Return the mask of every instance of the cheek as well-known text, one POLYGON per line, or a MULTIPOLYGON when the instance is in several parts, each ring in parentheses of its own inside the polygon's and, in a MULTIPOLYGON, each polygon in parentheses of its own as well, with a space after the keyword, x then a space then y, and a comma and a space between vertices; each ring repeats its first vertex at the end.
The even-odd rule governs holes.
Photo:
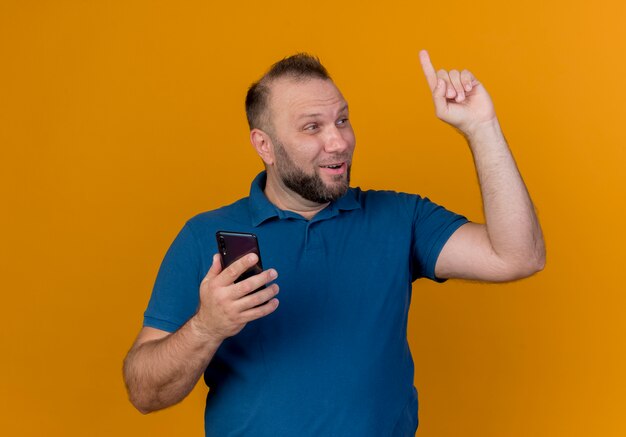
POLYGON ((321 154, 323 150, 323 145, 320 143, 315 141, 309 140, 300 144, 296 151, 294 158, 299 162, 303 164, 310 163, 314 163, 318 159, 321 154))
POLYGON ((344 140, 349 146, 352 150, 355 146, 356 140, 354 132, 352 128, 350 126, 350 129, 346 129, 344 136, 344 140))

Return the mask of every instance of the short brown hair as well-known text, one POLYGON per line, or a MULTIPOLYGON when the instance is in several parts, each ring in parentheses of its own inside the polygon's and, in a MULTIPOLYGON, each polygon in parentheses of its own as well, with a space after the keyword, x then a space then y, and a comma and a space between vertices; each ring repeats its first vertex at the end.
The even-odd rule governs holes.
POLYGON ((282 77, 288 77, 298 81, 315 78, 326 80, 332 80, 327 71, 318 58, 306 53, 299 53, 294 55, 287 57, 273 64, 269 70, 256 82, 249 87, 246 97, 245 104, 246 114, 248 123, 251 130, 255 128, 268 129, 269 120, 267 117, 267 102, 269 95, 271 82, 282 77))

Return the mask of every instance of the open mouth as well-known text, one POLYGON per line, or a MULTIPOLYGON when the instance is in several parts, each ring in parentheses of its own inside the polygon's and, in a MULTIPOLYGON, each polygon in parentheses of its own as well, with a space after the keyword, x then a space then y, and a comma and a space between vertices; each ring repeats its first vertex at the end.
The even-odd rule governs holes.
POLYGON ((342 175, 346 173, 347 171, 347 163, 345 162, 341 162, 339 163, 333 163, 324 165, 320 165, 321 170, 322 168, 323 173, 335 176, 342 175))

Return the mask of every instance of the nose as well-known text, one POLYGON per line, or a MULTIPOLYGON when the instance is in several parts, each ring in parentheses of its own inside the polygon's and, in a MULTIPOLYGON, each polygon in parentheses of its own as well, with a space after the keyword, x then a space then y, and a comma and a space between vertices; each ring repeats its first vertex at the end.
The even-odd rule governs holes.
POLYGON ((354 135, 350 127, 346 127, 340 128, 336 126, 329 127, 328 135, 325 142, 325 151, 328 153, 339 153, 343 152, 351 147, 354 142, 354 135))

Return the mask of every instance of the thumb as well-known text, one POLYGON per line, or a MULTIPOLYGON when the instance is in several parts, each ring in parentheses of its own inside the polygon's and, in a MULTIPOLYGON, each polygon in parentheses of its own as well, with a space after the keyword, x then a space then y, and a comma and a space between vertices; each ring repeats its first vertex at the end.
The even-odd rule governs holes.
POLYGON ((215 278, 222 270, 221 261, 219 256, 216 252, 213 256, 212 264, 206 275, 204 279, 209 280, 215 278))
POLYGON ((447 101, 445 96, 446 92, 446 84, 444 80, 438 77, 436 86, 433 92, 433 99, 435 108, 438 113, 447 110, 447 101))

